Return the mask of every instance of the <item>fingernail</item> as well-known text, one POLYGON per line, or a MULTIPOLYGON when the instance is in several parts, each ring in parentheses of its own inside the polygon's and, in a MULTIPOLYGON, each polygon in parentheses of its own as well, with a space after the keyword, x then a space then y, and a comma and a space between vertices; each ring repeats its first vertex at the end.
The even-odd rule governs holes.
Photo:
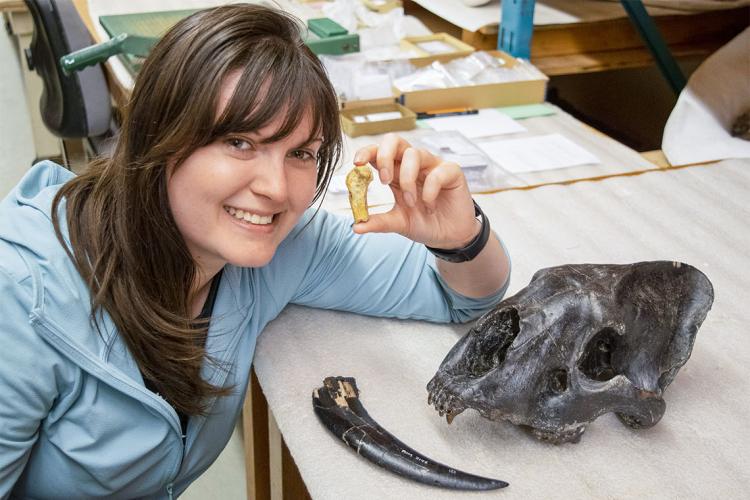
POLYGON ((362 154, 359 154, 355 155, 353 162, 356 163, 361 163, 365 160, 364 159, 362 154))
POLYGON ((415 205, 415 200, 414 194, 408 191, 404 193, 404 199, 407 205, 407 206, 412 207, 415 205))
POLYGON ((390 183, 391 179, 390 171, 384 169, 381 173, 381 179, 382 183, 386 184, 390 183))

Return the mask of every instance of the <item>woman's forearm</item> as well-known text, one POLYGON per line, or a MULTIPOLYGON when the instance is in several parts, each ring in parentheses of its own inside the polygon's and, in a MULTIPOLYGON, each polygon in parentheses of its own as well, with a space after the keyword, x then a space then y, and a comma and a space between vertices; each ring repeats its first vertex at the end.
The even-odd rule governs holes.
POLYGON ((485 297, 498 291, 507 281, 510 269, 510 265, 508 256, 494 233, 490 237, 484 249, 471 261, 459 263, 451 263, 437 258, 437 267, 445 282, 455 291, 469 297, 485 297))

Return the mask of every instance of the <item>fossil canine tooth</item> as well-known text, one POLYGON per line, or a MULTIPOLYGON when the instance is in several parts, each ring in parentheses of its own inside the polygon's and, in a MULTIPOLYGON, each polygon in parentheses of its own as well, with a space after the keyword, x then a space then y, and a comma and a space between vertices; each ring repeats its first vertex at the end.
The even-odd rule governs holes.
POLYGON ((353 214, 355 223, 366 222, 369 220, 369 216, 367 204, 367 192, 368 186, 373 177, 369 164, 356 166, 348 173, 345 180, 349 195, 349 201, 353 214))
POLYGON ((454 469, 428 458, 412 449, 384 429, 372 419, 361 403, 355 379, 350 377, 326 377, 323 386, 313 391, 313 407, 316 414, 323 424, 335 435, 340 438, 360 455, 379 466, 407 478, 426 484, 457 490, 489 490, 502 488, 508 486, 507 482, 473 475, 454 469))

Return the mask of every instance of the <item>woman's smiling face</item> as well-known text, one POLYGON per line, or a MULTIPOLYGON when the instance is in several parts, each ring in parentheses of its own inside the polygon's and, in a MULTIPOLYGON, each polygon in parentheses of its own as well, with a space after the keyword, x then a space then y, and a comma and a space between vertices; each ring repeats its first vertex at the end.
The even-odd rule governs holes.
MULTIPOLYGON (((310 142, 312 122, 309 112, 305 114, 294 131, 278 141, 263 143, 283 125, 286 110, 280 105, 279 115, 259 130, 248 133, 231 134, 196 150, 180 165, 171 172, 167 188, 172 214, 190 252, 202 273, 211 276, 227 263, 244 267, 261 267, 270 261, 279 245, 296 224, 314 198, 317 175, 317 155, 322 139, 316 138, 310 142)), ((218 113, 219 117, 231 97, 241 74, 237 72, 229 75, 222 84, 218 113)))

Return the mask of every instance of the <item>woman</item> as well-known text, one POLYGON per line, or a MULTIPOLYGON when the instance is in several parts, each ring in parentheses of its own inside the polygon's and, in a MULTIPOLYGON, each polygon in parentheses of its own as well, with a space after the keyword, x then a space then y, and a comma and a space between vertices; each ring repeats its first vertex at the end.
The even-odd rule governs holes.
POLYGON ((257 335, 289 302, 375 315, 443 321, 467 321, 485 311, 502 296, 508 275, 508 258, 485 220, 478 220, 461 170, 393 136, 357 152, 356 163, 372 163, 395 194, 395 209, 358 225, 310 207, 323 194, 341 150, 336 97, 317 58, 303 46, 295 20, 280 12, 259 6, 233 5, 200 12, 180 22, 160 41, 142 67, 112 159, 97 160, 79 177, 49 162, 36 165, 0 204, 0 401, 0 497, 170 497, 180 493, 212 463, 227 442, 242 405, 257 335))

